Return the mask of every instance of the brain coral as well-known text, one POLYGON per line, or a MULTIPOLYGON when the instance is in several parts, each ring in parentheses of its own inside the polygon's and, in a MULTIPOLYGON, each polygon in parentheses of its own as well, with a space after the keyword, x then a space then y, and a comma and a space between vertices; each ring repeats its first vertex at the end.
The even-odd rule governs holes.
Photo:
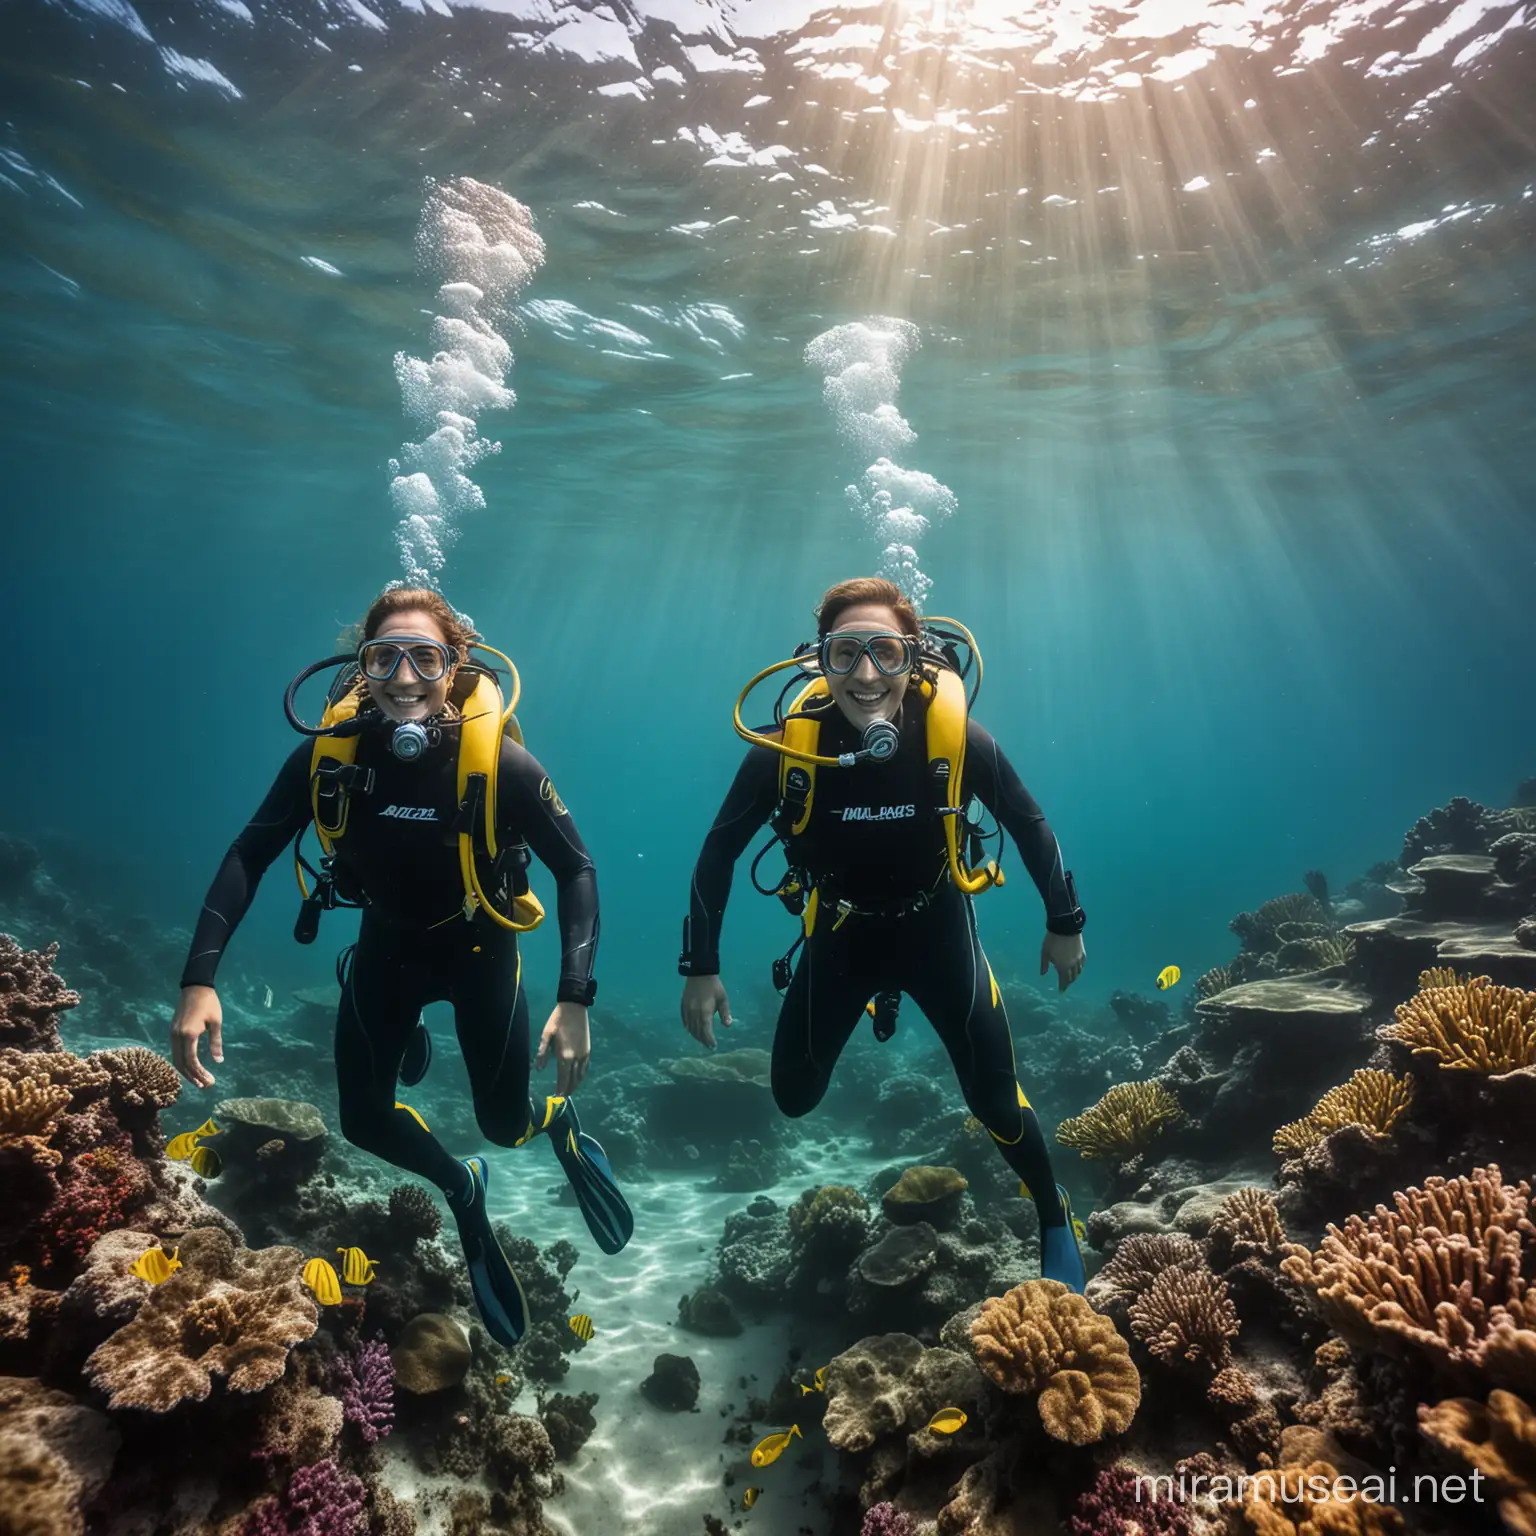
POLYGON ((1536 1238, 1529 1212, 1530 1184, 1506 1185, 1496 1164, 1462 1178, 1428 1178, 1424 1186, 1395 1194, 1393 1209, 1378 1205, 1370 1217, 1351 1216, 1342 1228, 1331 1224, 1317 1252, 1288 1244, 1281 1271, 1312 1294, 1318 1310, 1341 1335, 1366 1348, 1410 1350, 1446 1374, 1474 1385, 1490 1382, 1520 1391, 1536 1391, 1536 1285, 1522 1273, 1522 1244, 1536 1238))
POLYGON ((1318 1144, 1325 1136, 1346 1125, 1360 1125, 1374 1137, 1385 1138, 1412 1102, 1413 1086, 1411 1077, 1398 1077, 1386 1071, 1365 1068, 1355 1071, 1347 1082, 1328 1091, 1304 1119, 1284 1125, 1274 1134, 1273 1147, 1278 1155, 1301 1153, 1318 1144))
POLYGON ((314 1301, 300 1283, 303 1255, 294 1248, 236 1249, 223 1230, 199 1227, 185 1233, 180 1242, 181 1269, 151 1290, 134 1320, 111 1335, 87 1360, 86 1372, 97 1387, 110 1394, 110 1408, 138 1407, 162 1414, 182 1401, 207 1399, 214 1375, 225 1376, 232 1391, 258 1392, 282 1377, 290 1348, 315 1334, 318 1314, 314 1301))
POLYGON ((1097 1103, 1079 1115, 1062 1122, 1057 1132, 1058 1143, 1078 1150, 1084 1157, 1122 1161, 1148 1148, 1168 1126, 1183 1118, 1178 1102, 1161 1082, 1120 1083, 1111 1087, 1097 1103))
POLYGON ((1536 1065, 1536 993, 1512 987, 1495 987, 1488 976, 1448 981, 1436 974, 1437 985, 1422 985, 1416 995, 1395 1009, 1395 1022, 1378 1030, 1378 1037, 1404 1045, 1416 1056, 1434 1059, 1443 1070, 1498 1074, 1536 1065))
POLYGON ((1017 1286, 1002 1296, 987 1299, 971 1328, 972 1348, 980 1368, 1007 1393, 1038 1392, 1041 1421, 1054 1438, 1076 1445, 1086 1445, 1127 1429, 1140 1403, 1140 1378, 1130 1358, 1128 1345, 1111 1322, 1061 1282, 1042 1279, 1017 1286))

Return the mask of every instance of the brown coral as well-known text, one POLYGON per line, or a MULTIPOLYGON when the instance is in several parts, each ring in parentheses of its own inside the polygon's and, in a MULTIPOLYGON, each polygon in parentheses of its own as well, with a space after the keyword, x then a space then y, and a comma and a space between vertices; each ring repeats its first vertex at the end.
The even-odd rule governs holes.
POLYGON ((152 1123, 157 1112, 174 1104, 180 1092, 180 1080, 172 1063, 153 1051, 139 1045, 95 1052, 88 1059, 106 1069, 111 1079, 111 1096, 115 1112, 123 1124, 144 1127, 152 1123))
POLYGON ((1312 1293, 1319 1311, 1342 1335, 1368 1347, 1410 1349, 1448 1374, 1474 1383, 1483 1378, 1519 1390, 1536 1390, 1536 1285, 1522 1275, 1522 1240, 1536 1239, 1536 1227, 1529 1216, 1530 1184, 1506 1185, 1496 1164, 1464 1177, 1426 1179, 1425 1186, 1394 1194, 1395 1210, 1379 1205, 1370 1217, 1351 1216, 1342 1228, 1331 1224, 1317 1252, 1288 1244, 1282 1272, 1312 1293))
POLYGON ((1217 966, 1203 973, 1196 982, 1196 988, 1198 995, 1202 1000, 1214 997, 1234 984, 1234 980, 1230 969, 1224 966, 1217 966))
POLYGON ((1274 1200, 1270 1193, 1257 1187, 1247 1187, 1238 1190, 1223 1201, 1209 1228, 1209 1247, 1211 1262, 1220 1269, 1249 1258, 1269 1258, 1279 1253, 1287 1236, 1274 1200))
POLYGON ((1140 1403, 1140 1380, 1125 1341, 1108 1318, 1094 1311, 1085 1299, 1060 1282, 1044 1279, 1021 1284, 1000 1297, 988 1298, 971 1328, 972 1349, 979 1366, 1002 1390, 1013 1393, 1038 1392, 1041 1421, 1054 1438, 1076 1445, 1086 1445, 1127 1429, 1140 1403))
POLYGON ((1375 1137, 1385 1139, 1413 1100, 1413 1082, 1409 1076, 1398 1077, 1387 1071, 1364 1068, 1356 1070, 1347 1082, 1328 1091, 1304 1118, 1280 1127, 1272 1138, 1276 1155, 1299 1154, 1315 1146, 1329 1134, 1347 1125, 1359 1125, 1375 1137))
POLYGON ((1144 1293, 1160 1273, 1172 1267, 1203 1264, 1203 1254, 1199 1244, 1185 1234, 1135 1234, 1125 1239, 1114 1255, 1094 1277, 1094 1287, 1110 1301, 1132 1302, 1144 1293))
POLYGON ((86 1372, 97 1387, 111 1394, 110 1408, 137 1407, 164 1413, 183 1400, 201 1401, 209 1395, 214 1375, 225 1376, 232 1391, 258 1392, 282 1377, 291 1346, 314 1335, 318 1316, 315 1304, 299 1282, 303 1256, 296 1248, 236 1249, 224 1232, 213 1227, 187 1231, 180 1243, 181 1269, 154 1288, 134 1319, 101 1344, 86 1361, 86 1372))
POLYGON ((1486 1405, 1461 1397, 1418 1407, 1420 1431, 1441 1448, 1486 1477, 1500 1500, 1499 1512, 1507 1529, 1517 1536, 1536 1536, 1536 1413, 1524 1400, 1510 1392, 1493 1390, 1486 1405))
POLYGON ((23 1077, 16 1081, 0 1076, 0 1168, 20 1162, 41 1169, 55 1168, 62 1160, 62 1154, 48 1144, 71 1097, 69 1089, 49 1083, 45 1077, 23 1077))
POLYGON ((0 934, 0 1045, 28 1050, 58 1051, 63 1046, 57 1029, 56 1015, 80 1004, 80 993, 68 989, 52 969, 60 948, 56 942, 39 951, 25 951, 9 934, 0 934))
POLYGON ((1148 1148, 1167 1127, 1182 1119, 1182 1110, 1174 1097, 1160 1081, 1118 1084, 1111 1087, 1097 1103, 1079 1115, 1063 1121, 1057 1132, 1057 1141, 1091 1158, 1123 1161, 1148 1148))
POLYGON ((1162 1270, 1128 1310, 1132 1330, 1155 1357, 1169 1364, 1187 1364, 1222 1369, 1230 1355, 1229 1342, 1239 1331, 1238 1316, 1224 1282, 1203 1265, 1181 1265, 1162 1270))
POLYGON ((1481 976, 1423 988, 1395 1010, 1396 1022, 1379 1030, 1377 1037, 1404 1045, 1415 1055, 1434 1059, 1443 1070, 1498 1074, 1536 1065, 1536 993, 1517 988, 1494 986, 1489 976, 1481 976))
POLYGON ((1247 1478, 1239 1512, 1257 1536, 1395 1536, 1403 1530, 1403 1516, 1394 1506, 1357 1496, 1339 1497, 1340 1475, 1336 1467, 1322 1460, 1303 1465, 1293 1464, 1247 1478))

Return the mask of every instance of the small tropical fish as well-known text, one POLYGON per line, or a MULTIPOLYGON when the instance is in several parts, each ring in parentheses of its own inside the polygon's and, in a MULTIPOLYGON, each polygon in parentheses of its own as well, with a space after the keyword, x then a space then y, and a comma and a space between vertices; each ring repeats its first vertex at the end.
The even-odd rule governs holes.
POLYGON ((188 1134, 199 1140, 221 1134, 219 1129, 210 1117, 199 1127, 188 1134))
POLYGON ((946 1407, 937 1411, 926 1427, 931 1432, 942 1435, 952 1435, 964 1426, 968 1417, 959 1407, 946 1407))
POLYGON ((743 1510, 751 1510, 763 1490, 758 1487, 748 1487, 743 1494, 742 1503, 743 1510))
POLYGON ((774 1433, 761 1440, 753 1450, 750 1458, 753 1466, 759 1468, 770 1465, 781 1456, 793 1437, 804 1438, 797 1424, 793 1425, 789 1431, 774 1433))
POLYGON ((361 1248, 349 1247, 335 1250, 343 1256, 342 1277, 349 1285, 367 1285, 375 1278, 375 1261, 369 1259, 361 1248))
POLYGON ((216 1178, 221 1171, 222 1164, 218 1154, 200 1144, 193 1151, 188 1159, 190 1165, 197 1174, 206 1178, 216 1178))
POLYGON ((814 1392, 825 1392, 825 1379, 827 1367, 823 1366, 817 1370, 813 1379, 813 1385, 801 1385, 802 1395, 810 1395, 814 1392))
POLYGON ((265 985, 264 990, 264 1007, 270 1009, 273 1005, 274 995, 270 985, 265 985))
POLYGON ((197 1135, 193 1132, 186 1132, 176 1136, 167 1144, 166 1155, 169 1159, 177 1161, 186 1161, 190 1159, 197 1145, 197 1135))
POLYGON ((320 1258, 313 1258, 306 1263, 302 1272, 302 1280, 322 1306, 337 1305, 342 1301, 342 1295, 336 1271, 328 1262, 320 1258))
POLYGON ((159 1285, 183 1265, 177 1256, 179 1249, 173 1250, 168 1256, 160 1245, 148 1249, 135 1260, 130 1267, 131 1273, 152 1285, 159 1285))
POLYGON ((1075 1237, 1080 1244, 1087 1241, 1086 1226, 1080 1218, 1072 1217, 1072 1225, 1075 1237))
POLYGON ((586 1314, 577 1314, 569 1319, 569 1326, 572 1332, 585 1343, 590 1341, 594 1335, 594 1327, 591 1317, 586 1314))
POLYGON ((494 1384, 497 1389, 504 1388, 510 1384, 513 1378, 510 1374, 504 1373, 498 1373, 494 1379, 494 1384))
POLYGON ((1181 976, 1180 968, 1176 965, 1170 965, 1161 970, 1156 979, 1156 985, 1159 990, 1165 990, 1177 984, 1181 976))

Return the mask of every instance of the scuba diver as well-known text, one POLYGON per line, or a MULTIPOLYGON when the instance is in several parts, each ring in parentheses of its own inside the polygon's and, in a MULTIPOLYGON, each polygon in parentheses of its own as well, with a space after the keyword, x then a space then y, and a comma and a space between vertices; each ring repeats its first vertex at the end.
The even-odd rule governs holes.
POLYGON ((694 871, 680 961, 683 1025, 707 1048, 715 1047, 714 1020, 731 1025, 730 1003, 718 972, 721 927, 736 861, 765 822, 775 834, 752 863, 753 885, 801 916, 802 934, 774 968, 774 985, 784 996, 772 1047, 771 1086, 778 1107, 791 1118, 808 1114, 823 1098, 838 1057, 867 1011, 879 1039, 891 1037, 902 992, 922 1009, 950 1055, 965 1101, 1035 1202, 1041 1226, 1042 1274, 1082 1291, 1085 1278, 1077 1228, 1065 1190, 1056 1183, 1040 1125, 1016 1077, 1013 1043, 1000 990, 981 947, 971 896, 1004 881, 997 859, 980 862, 986 835, 968 813, 973 796, 996 819, 1000 854, 1003 831, 1012 837, 1046 907, 1040 974, 1054 964, 1063 991, 1082 971, 1084 913, 1044 815, 990 735, 970 715, 965 681, 974 663, 979 690, 982 662, 968 631, 951 620, 922 621, 897 585, 866 577, 831 587, 818 608, 818 641, 754 677, 736 702, 735 729, 752 744, 706 838, 694 871), (742 723, 741 705, 764 677, 794 668, 775 710, 775 725, 753 732, 742 723), (776 888, 758 883, 758 864, 776 844, 784 849, 788 869, 776 888), (797 683, 804 685, 786 715, 783 700, 797 683))
POLYGON ((175 1066, 197 1088, 215 1082, 197 1052, 206 1032, 213 1062, 223 1061, 221 1005, 214 987, 216 967, 263 874, 291 840, 303 900, 294 938, 312 943, 323 911, 339 905, 362 908, 357 941, 337 959, 341 994, 334 1044, 341 1130, 349 1142, 438 1186, 455 1217, 476 1302, 489 1333, 506 1348, 515 1347, 530 1322, 522 1287, 493 1234, 487 1204, 488 1161, 451 1156, 396 1091, 422 1081, 432 1046, 421 1010, 432 1002, 451 1002, 480 1129, 492 1144, 514 1148, 546 1132, 597 1245, 611 1255, 628 1243, 634 1220, 600 1144, 581 1130, 571 1096, 588 1072, 598 910, 595 869, 569 813, 540 764, 525 748, 514 715, 519 686, 515 666, 487 645, 437 591, 400 586, 389 588, 369 607, 356 651, 313 664, 291 682, 284 702, 290 723, 304 735, 218 869, 195 928, 171 1032, 175 1066), (536 1065, 557 1061, 556 1094, 529 1100, 529 1009, 516 936, 538 925, 544 911, 526 881, 530 847, 557 879, 562 958, 556 1005, 541 1034, 536 1065), (340 668, 318 728, 301 722, 292 702, 300 683, 332 666, 340 668), (504 707, 495 670, 470 657, 471 646, 503 661, 511 674, 512 696, 504 707), (299 845, 313 823, 323 851, 317 870, 303 858, 299 845))

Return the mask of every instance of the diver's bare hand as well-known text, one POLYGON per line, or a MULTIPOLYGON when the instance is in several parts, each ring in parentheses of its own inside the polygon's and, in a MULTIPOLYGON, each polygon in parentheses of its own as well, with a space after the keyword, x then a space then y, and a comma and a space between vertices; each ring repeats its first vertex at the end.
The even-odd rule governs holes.
POLYGON ((546 1065, 553 1046, 557 1069, 556 1094, 564 1096, 574 1092, 587 1075, 591 1051, 588 1008, 572 1002, 558 1002, 543 1029, 535 1061, 536 1068, 542 1070, 546 1065))
POLYGON ((1047 930, 1042 944, 1040 960, 1040 976, 1046 976, 1049 966, 1055 965, 1059 978, 1058 991, 1065 991, 1080 975, 1085 963, 1085 948, 1080 935, 1060 935, 1047 930))
POLYGON ((213 1063, 222 1064, 222 1008, 215 989, 211 986, 193 985, 182 988, 171 1028, 172 1058, 177 1071, 196 1088, 207 1088, 214 1084, 215 1078, 198 1059, 198 1042, 206 1031, 213 1063))
POLYGON ((690 1034, 708 1049, 715 1049, 716 1043, 713 1025, 717 1013, 723 1026, 729 1028, 733 1022, 727 995, 719 976, 689 976, 685 982, 681 1003, 682 1022, 690 1034))

